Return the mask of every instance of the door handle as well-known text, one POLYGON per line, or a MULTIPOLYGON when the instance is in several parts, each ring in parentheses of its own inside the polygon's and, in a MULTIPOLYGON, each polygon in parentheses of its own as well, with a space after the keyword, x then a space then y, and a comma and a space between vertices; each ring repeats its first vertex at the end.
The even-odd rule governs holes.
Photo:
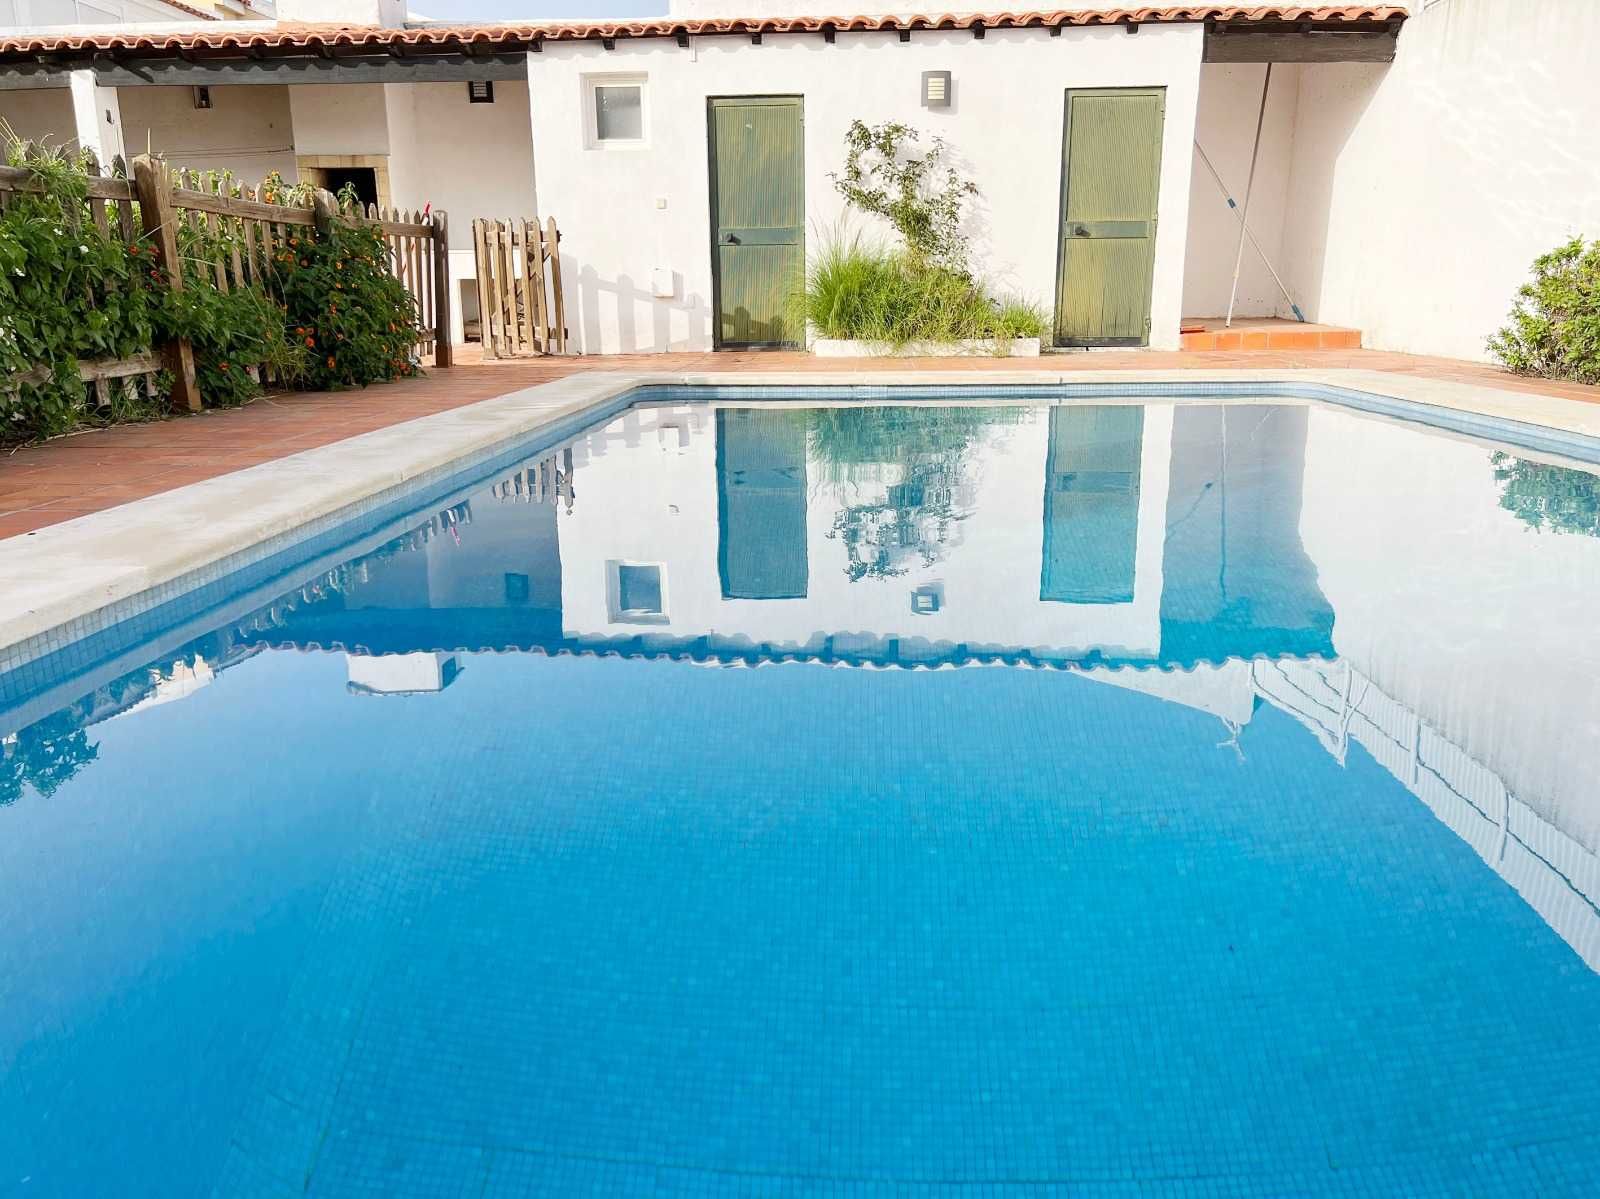
POLYGON ((1089 237, 1089 231, 1086 225, 1078 224, 1072 227, 1072 236, 1077 237, 1089 237))
POLYGON ((737 245, 741 244, 740 240, 736 234, 730 233, 726 233, 723 238, 724 244, 733 245, 737 245))

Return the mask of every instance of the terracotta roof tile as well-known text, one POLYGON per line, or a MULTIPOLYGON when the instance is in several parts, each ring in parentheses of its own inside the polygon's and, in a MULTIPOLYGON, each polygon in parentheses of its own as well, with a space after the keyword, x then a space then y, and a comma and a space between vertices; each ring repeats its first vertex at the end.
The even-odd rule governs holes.
POLYGON ((92 34, 14 34, 0 39, 0 59, 110 51, 118 57, 146 57, 196 52, 216 56, 255 53, 293 54, 306 51, 378 52, 404 47, 423 53, 446 53, 468 48, 524 49, 538 42, 740 34, 946 30, 1071 27, 1215 21, 1233 23, 1310 22, 1319 26, 1358 25, 1404 20, 1408 9, 1399 5, 1350 4, 1317 6, 1287 5, 1190 4, 1164 7, 1144 6, 1099 10, 1061 10, 897 16, 825 16, 634 20, 438 26, 407 28, 279 23, 271 27, 238 28, 234 22, 219 22, 215 28, 174 33, 118 32, 114 26, 92 34))

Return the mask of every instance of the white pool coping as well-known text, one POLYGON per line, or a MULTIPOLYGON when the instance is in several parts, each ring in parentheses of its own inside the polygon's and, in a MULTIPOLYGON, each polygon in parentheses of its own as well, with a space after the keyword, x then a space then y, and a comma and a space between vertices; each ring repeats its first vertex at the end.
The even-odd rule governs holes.
POLYGON ((763 387, 997 387, 1040 384, 1099 385, 1248 383, 1334 386, 1465 414, 1515 421, 1600 439, 1600 405, 1559 397, 1369 370, 1218 369, 1066 371, 1033 368, 1013 370, 840 370, 796 372, 586 372, 356 436, 0 541, 0 651, 190 574, 270 538, 286 534, 378 493, 607 404, 638 387, 666 385, 763 387))

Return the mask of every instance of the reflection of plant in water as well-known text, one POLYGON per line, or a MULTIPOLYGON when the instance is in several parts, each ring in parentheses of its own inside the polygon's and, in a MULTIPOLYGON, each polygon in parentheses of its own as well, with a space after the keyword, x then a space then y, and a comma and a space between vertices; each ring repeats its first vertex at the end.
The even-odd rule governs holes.
POLYGON ((42 796, 48 797, 98 756, 98 746, 89 743, 86 729, 82 727, 80 714, 73 708, 55 713, 22 730, 13 737, 0 742, 0 805, 10 804, 21 796, 25 784, 29 784, 42 796))
POLYGON ((1528 461, 1497 450, 1491 457, 1496 480, 1501 484, 1500 505, 1534 529, 1600 536, 1600 477, 1587 471, 1528 461))
POLYGON ((908 407, 823 407, 810 412, 809 449, 830 482, 837 484, 876 483, 888 472, 896 480, 885 487, 882 499, 841 507, 827 536, 844 541, 848 557, 846 572, 850 579, 896 577, 907 572, 906 559, 917 554, 925 567, 938 561, 955 525, 971 513, 960 508, 960 491, 970 483, 967 454, 973 442, 992 426, 1014 424, 1026 418, 1027 409, 1012 407, 908 407))

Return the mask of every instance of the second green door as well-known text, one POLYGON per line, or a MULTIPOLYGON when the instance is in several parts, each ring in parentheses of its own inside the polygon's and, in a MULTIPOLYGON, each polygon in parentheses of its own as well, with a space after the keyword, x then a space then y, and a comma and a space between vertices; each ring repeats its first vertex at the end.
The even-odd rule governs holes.
POLYGON ((1164 111, 1163 88, 1074 90, 1066 93, 1056 338, 1058 346, 1146 345, 1149 334, 1159 178, 1164 111))
POLYGON ((803 106, 800 96, 713 98, 709 101, 710 185, 715 341, 717 348, 750 348, 792 346, 800 341, 800 331, 791 329, 787 313, 789 298, 804 272, 803 106))

